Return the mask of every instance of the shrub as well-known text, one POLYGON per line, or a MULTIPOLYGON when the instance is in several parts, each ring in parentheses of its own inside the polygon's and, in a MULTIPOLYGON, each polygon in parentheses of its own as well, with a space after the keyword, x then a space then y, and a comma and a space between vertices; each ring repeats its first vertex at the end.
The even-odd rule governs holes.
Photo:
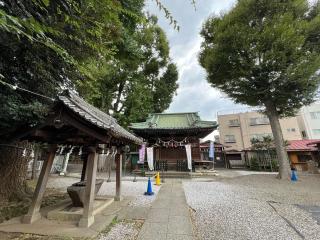
POLYGON ((277 172, 279 169, 279 165, 277 159, 272 159, 271 161, 272 171, 273 171, 277 172))
POLYGON ((260 170, 259 162, 257 158, 256 157, 252 157, 250 160, 250 170, 254 170, 256 171, 260 170))

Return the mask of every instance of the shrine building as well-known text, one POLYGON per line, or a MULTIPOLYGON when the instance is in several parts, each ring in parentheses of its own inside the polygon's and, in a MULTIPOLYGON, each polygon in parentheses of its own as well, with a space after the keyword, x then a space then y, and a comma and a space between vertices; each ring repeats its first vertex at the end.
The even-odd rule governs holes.
POLYGON ((201 158, 200 143, 200 139, 205 137, 216 129, 217 125, 216 121, 207 121, 201 120, 197 112, 189 112, 187 113, 154 113, 149 115, 145 122, 134 123, 133 122, 129 128, 137 135, 143 138, 148 148, 153 147, 153 158, 154 170, 170 170, 187 171, 191 169, 187 167, 188 152, 187 147, 189 144, 191 154, 192 166, 203 163, 203 158, 201 158))

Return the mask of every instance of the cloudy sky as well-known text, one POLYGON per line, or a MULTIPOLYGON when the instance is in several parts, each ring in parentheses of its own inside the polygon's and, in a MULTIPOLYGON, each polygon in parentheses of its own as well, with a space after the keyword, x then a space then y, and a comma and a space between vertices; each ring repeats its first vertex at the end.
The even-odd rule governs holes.
POLYGON ((199 34, 202 24, 210 15, 215 14, 217 15, 222 12, 228 11, 234 4, 236 0, 196 0, 196 11, 190 0, 162 0, 162 2, 170 11, 180 26, 180 32, 174 30, 165 17, 163 12, 159 12, 157 5, 155 0, 148 0, 146 7, 147 10, 159 17, 159 24, 166 32, 170 45, 171 53, 171 57, 178 67, 179 73, 179 88, 169 108, 166 112, 181 112, 198 111, 201 117, 205 120, 216 120, 217 111, 243 108, 243 106, 234 104, 231 100, 209 85, 206 80, 206 74, 204 70, 198 63, 198 56, 200 49, 200 45, 202 40, 199 34))

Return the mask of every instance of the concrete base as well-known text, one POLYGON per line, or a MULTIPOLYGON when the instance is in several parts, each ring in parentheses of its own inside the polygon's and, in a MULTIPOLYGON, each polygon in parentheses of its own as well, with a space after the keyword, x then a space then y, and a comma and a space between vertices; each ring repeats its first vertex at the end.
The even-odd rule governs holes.
POLYGON ((122 201, 123 199, 123 197, 121 196, 115 196, 114 199, 114 201, 122 201))
POLYGON ((25 224, 31 224, 37 221, 41 218, 41 215, 39 211, 38 213, 37 213, 33 215, 26 215, 22 217, 21 222, 25 224))
POLYGON ((80 228, 87 228, 91 226, 94 222, 94 216, 90 216, 92 217, 86 218, 82 217, 79 222, 78 225, 80 228))
MULTIPOLYGON (((47 219, 51 220, 64 221, 82 221, 82 222, 86 221, 89 223, 87 224, 83 224, 89 226, 92 224, 88 225, 91 220, 86 220, 82 220, 83 208, 79 207, 73 207, 71 203, 69 202, 68 202, 48 212, 47 217, 47 219)), ((115 200, 111 198, 101 198, 101 197, 95 199, 93 208, 93 215, 97 215, 98 214, 111 204, 115 200)))
MULTIPOLYGON (((24 233, 31 234, 53 236, 60 236, 68 238, 95 239, 95 237, 109 225, 116 216, 116 215, 123 207, 127 206, 129 201, 125 200, 121 202, 112 202, 106 209, 102 210, 94 216, 94 221, 92 225, 90 224, 91 220, 86 221, 82 220, 82 222, 86 222, 86 225, 90 225, 91 227, 80 228, 78 221, 68 221, 50 220, 45 217, 47 213, 55 209, 54 207, 50 207, 41 209, 42 218, 38 221, 34 221, 33 224, 21 224, 21 217, 14 218, 0 224, 0 232, 24 233)), ((66 201, 58 207, 66 204, 66 201)))

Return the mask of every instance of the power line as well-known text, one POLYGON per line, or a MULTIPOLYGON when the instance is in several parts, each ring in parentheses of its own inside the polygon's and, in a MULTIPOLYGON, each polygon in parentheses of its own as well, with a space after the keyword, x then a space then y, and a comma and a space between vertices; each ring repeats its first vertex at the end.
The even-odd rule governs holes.
MULTIPOLYGON (((0 78, 0 83, 12 89, 13 90, 18 90, 29 93, 36 96, 44 98, 53 102, 54 100, 55 99, 46 96, 39 93, 34 92, 27 89, 22 88, 17 86, 18 85, 13 85, 3 81, 0 78)), ((1 75, 0 75, 1 78, 3 76, 1 75)))

